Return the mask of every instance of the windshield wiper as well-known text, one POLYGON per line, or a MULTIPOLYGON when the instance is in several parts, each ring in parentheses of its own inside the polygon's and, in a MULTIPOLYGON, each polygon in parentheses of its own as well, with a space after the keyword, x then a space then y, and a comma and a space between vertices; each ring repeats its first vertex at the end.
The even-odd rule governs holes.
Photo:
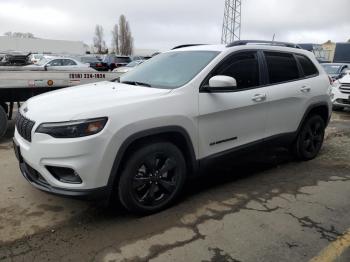
POLYGON ((124 81, 120 83, 122 83, 132 85, 139 86, 152 87, 150 84, 141 82, 133 81, 124 81))

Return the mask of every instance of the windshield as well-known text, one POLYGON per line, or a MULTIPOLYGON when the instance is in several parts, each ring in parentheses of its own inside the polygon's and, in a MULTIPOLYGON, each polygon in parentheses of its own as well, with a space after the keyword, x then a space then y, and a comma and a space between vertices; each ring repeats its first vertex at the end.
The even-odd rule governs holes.
POLYGON ((217 56, 220 52, 208 51, 182 51, 178 52, 170 52, 161 54, 153 58, 146 63, 143 63, 134 70, 125 75, 120 78, 120 82, 137 83, 143 83, 152 87, 168 89, 174 89, 182 86, 190 81, 217 56))
POLYGON ((323 64, 322 66, 324 67, 325 71, 329 74, 338 74, 341 67, 340 65, 335 65, 323 64))

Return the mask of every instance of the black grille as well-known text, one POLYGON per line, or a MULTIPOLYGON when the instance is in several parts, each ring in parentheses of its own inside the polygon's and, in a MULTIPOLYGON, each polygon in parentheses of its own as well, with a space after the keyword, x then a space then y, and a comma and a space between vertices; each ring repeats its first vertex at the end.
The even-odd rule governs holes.
POLYGON ((350 84, 342 84, 339 88, 339 89, 342 93, 349 94, 350 94, 350 84))
POLYGON ((28 119, 19 113, 18 114, 16 120, 16 127, 19 134, 26 140, 30 142, 31 142, 31 133, 33 128, 35 124, 35 122, 28 119))

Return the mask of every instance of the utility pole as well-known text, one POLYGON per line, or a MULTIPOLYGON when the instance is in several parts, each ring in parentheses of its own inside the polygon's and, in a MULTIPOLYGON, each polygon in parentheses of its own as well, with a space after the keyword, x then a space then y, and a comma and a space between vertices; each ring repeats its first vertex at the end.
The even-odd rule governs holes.
POLYGON ((241 30, 241 0, 225 0, 225 9, 223 22, 222 33, 221 43, 224 44, 228 44, 233 42, 236 40, 240 40, 241 30))

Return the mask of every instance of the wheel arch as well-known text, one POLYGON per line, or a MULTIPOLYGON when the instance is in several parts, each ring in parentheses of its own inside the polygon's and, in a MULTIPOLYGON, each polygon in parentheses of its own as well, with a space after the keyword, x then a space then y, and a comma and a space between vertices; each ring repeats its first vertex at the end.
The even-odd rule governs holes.
POLYGON ((6 103, 4 102, 0 102, 0 107, 4 109, 3 110, 6 112, 4 113, 8 113, 8 107, 6 103))
POLYGON ((164 127, 159 127, 141 131, 131 135, 123 142, 116 155, 112 168, 108 182, 108 187, 112 190, 119 178, 119 175, 122 169, 126 159, 135 149, 142 145, 151 141, 160 140, 170 141, 179 148, 184 155, 186 162, 187 167, 189 171, 189 175, 191 176, 197 172, 198 168, 198 162, 196 159, 194 148, 190 137, 187 131, 183 127, 177 126, 166 126, 164 127))
POLYGON ((2 137, 6 132, 8 125, 8 108, 6 104, 1 102, 0 103, 0 137, 2 137))
POLYGON ((300 130, 306 119, 310 116, 314 114, 316 114, 320 115, 325 122, 326 126, 327 126, 330 120, 330 110, 328 104, 325 102, 319 102, 321 103, 316 103, 309 106, 306 111, 299 125, 297 134, 300 130))

